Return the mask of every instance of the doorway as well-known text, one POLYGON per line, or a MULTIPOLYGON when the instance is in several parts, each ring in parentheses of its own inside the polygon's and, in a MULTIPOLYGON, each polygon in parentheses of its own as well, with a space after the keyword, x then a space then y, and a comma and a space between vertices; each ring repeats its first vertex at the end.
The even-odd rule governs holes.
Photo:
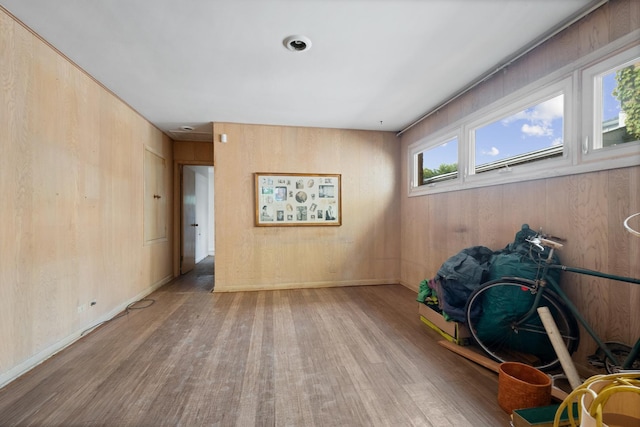
POLYGON ((215 260, 215 229, 214 198, 214 175, 212 166, 192 165, 181 165, 180 176, 181 195, 180 200, 180 275, 190 274, 200 276, 205 280, 211 280, 210 289, 213 290, 214 284, 215 260))

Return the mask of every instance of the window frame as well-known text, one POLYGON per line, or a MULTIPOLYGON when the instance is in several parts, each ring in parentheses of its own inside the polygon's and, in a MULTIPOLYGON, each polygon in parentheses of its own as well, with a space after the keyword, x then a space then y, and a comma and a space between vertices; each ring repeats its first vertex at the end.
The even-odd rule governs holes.
POLYGON ((488 105, 409 145, 407 150, 408 162, 408 193, 409 197, 546 178, 640 165, 640 141, 632 142, 596 150, 584 148, 593 140, 594 130, 593 108, 595 89, 592 77, 640 57, 640 30, 636 30, 611 43, 488 105), (475 173, 475 144, 473 131, 479 128, 552 98, 564 93, 563 142, 562 156, 544 158, 533 162, 516 165, 512 167, 475 173), (417 186, 417 154, 439 145, 456 136, 458 140, 458 179, 417 186))
MULTIPOLYGON (((601 97, 602 89, 602 77, 617 69, 623 68, 635 62, 640 62, 640 44, 614 53, 581 70, 583 100, 582 121, 583 125, 582 130, 583 137, 581 142, 580 157, 580 163, 586 164, 606 161, 611 165, 619 165, 615 167, 622 167, 635 158, 635 163, 640 162, 640 141, 636 141, 614 146, 596 148, 596 145, 602 145, 602 101, 601 97)), ((633 161, 627 165, 634 165, 633 161)))
POLYGON ((432 189, 436 188, 440 191, 448 191, 456 189, 462 184, 463 172, 460 161, 461 153, 461 135, 459 127, 447 128, 447 129, 432 136, 426 141, 421 140, 411 145, 408 150, 409 172, 409 190, 411 195, 421 194, 425 193, 428 188, 432 189), (418 170, 418 158, 419 154, 439 146, 457 138, 458 164, 458 176, 452 179, 420 185, 417 183, 422 181, 421 177, 423 170, 418 170))
POLYGON ((470 185, 493 184, 544 178, 572 165, 570 158, 572 151, 571 144, 566 142, 575 139, 575 124, 570 112, 574 109, 573 97, 574 93, 573 74, 558 81, 547 84, 541 87, 532 87, 522 92, 517 92, 479 111, 476 119, 469 122, 465 127, 465 133, 469 150, 466 167, 468 171, 466 180, 470 185), (541 159, 531 163, 523 164, 477 173, 475 169, 475 131, 480 128, 542 103, 559 95, 564 95, 563 106, 563 148, 561 156, 541 159))
POLYGON ((555 80, 549 80, 542 88, 540 83, 532 84, 481 109, 435 134, 422 139, 410 145, 408 150, 409 164, 409 196, 414 196, 479 187, 535 179, 557 175, 559 170, 564 170, 571 166, 571 146, 565 142, 575 134, 575 125, 571 115, 571 110, 575 101, 574 74, 554 76, 555 80), (543 102, 561 94, 564 96, 563 139, 563 156, 543 159, 529 164, 522 164, 511 167, 487 171, 480 174, 475 174, 475 146, 474 133, 476 129, 543 102), (418 179, 417 158, 418 154, 441 144, 455 137, 458 139, 458 175, 457 179, 417 186, 415 184, 418 179))

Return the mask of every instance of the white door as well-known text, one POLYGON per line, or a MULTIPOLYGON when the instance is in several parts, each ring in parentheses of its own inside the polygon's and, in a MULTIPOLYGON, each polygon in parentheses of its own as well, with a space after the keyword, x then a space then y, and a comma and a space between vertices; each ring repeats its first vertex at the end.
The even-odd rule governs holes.
POLYGON ((182 172, 182 235, 181 274, 185 274, 193 269, 195 265, 195 253, 197 229, 198 225, 196 221, 196 204, 195 181, 195 172, 185 165, 182 172))
POLYGON ((206 167, 199 167, 198 169, 199 173, 196 173, 195 191, 196 197, 196 211, 195 216, 198 227, 196 227, 196 237, 195 258, 197 263, 203 260, 208 255, 208 241, 207 236, 209 227, 208 214, 208 172, 206 167), (201 171, 207 172, 205 176, 201 171))

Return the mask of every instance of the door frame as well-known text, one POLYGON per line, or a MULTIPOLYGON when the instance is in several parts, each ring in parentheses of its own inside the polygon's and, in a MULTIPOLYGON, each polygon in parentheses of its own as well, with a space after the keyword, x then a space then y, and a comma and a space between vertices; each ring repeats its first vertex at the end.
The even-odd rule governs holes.
MULTIPOLYGON (((181 223, 182 219, 182 168, 185 166, 207 166, 214 167, 213 162, 209 161, 196 161, 174 160, 173 201, 174 199, 173 208, 173 276, 176 277, 180 276, 180 260, 182 253, 181 245, 182 233, 181 223)), ((215 194, 215 180, 214 182, 214 196, 215 194)), ((214 208, 215 210, 215 201, 214 208)))

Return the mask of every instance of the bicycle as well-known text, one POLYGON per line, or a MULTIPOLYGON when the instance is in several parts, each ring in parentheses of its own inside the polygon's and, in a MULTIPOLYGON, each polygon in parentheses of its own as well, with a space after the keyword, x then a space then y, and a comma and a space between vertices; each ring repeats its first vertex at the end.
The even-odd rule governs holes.
POLYGON ((590 357, 590 361, 605 367, 610 374, 624 370, 640 370, 640 337, 633 347, 618 342, 604 342, 593 329, 560 287, 558 281, 549 273, 554 270, 604 278, 629 283, 640 284, 640 279, 604 273, 597 271, 563 265, 554 260, 554 255, 563 245, 540 234, 525 240, 531 244, 530 257, 538 268, 537 278, 533 280, 521 277, 505 277, 485 283, 471 293, 466 306, 467 325, 474 339, 485 352, 498 362, 516 361, 528 364, 544 371, 552 370, 560 363, 537 311, 540 306, 548 307, 570 354, 576 350, 580 340, 578 321, 598 345, 597 357, 590 357))

